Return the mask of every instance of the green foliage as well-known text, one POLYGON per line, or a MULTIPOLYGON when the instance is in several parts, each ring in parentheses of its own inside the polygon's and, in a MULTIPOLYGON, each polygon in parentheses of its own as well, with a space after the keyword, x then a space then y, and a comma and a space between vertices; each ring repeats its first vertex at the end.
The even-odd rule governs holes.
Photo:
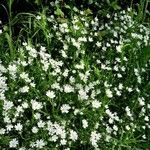
MULTIPOLYGON (((76 5, 77 1, 59 1, 52 4, 48 1, 36 0, 31 2, 38 6, 43 11, 38 11, 34 13, 27 12, 19 13, 13 17, 12 6, 15 1, 8 0, 9 12, 9 22, 3 26, 3 31, 0 35, 0 129, 0 149, 22 148, 31 149, 55 150, 60 149, 68 150, 67 148, 74 150, 80 149, 125 150, 149 149, 150 126, 149 121, 150 104, 149 100, 150 82, 150 43, 150 29, 147 24, 143 24, 146 20, 146 12, 148 5, 148 0, 141 1, 137 15, 134 8, 130 8, 123 10, 119 0, 96 1, 92 0, 84 1, 79 2, 84 6, 76 5), (19 26, 20 28, 16 35, 16 28, 19 26), (99 8, 94 13, 94 8, 99 8)), ((32 1, 25 0, 29 3, 32 1)))

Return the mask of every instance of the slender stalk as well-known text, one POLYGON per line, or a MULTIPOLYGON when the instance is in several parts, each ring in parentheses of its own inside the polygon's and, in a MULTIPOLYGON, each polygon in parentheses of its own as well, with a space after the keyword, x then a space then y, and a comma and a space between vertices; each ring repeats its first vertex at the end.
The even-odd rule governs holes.
POLYGON ((144 22, 146 15, 146 13, 149 1, 147 0, 145 2, 145 3, 143 15, 143 19, 142 22, 144 22))
POLYGON ((11 23, 12 19, 12 6, 13 0, 9 0, 8 3, 8 7, 9 11, 8 15, 9 13, 8 20, 9 26, 8 24, 9 30, 9 34, 10 35, 6 34, 6 38, 9 45, 11 58, 13 59, 14 57, 14 51, 12 37, 12 27, 11 23))

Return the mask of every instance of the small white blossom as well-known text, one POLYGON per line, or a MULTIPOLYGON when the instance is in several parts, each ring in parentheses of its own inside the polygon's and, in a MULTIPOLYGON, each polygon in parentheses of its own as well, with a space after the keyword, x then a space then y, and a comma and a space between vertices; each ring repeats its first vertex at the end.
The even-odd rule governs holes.
POLYGON ((63 104, 60 109, 62 113, 68 113, 71 108, 69 105, 70 104, 63 104))
POLYGON ((18 124, 14 126, 17 131, 21 131, 23 127, 22 124, 18 123, 16 123, 18 124))
POLYGON ((122 47, 121 45, 120 45, 116 47, 117 52, 119 52, 120 54, 122 47))
POLYGON ((19 144, 17 139, 15 138, 9 142, 9 147, 12 148, 16 148, 18 144, 19 144))
POLYGON ((97 101, 99 100, 95 100, 93 101, 92 102, 92 106, 93 108, 97 108, 101 107, 101 102, 97 101))
POLYGON ((46 125, 45 124, 41 119, 38 123, 38 127, 41 128, 42 128, 46 125))
POLYGON ((52 99, 55 98, 55 94, 54 91, 50 91, 50 90, 46 92, 46 96, 47 96, 52 99))
POLYGON ((65 93, 69 93, 74 91, 74 88, 71 86, 67 84, 67 85, 64 86, 64 91, 65 93))
POLYGON ((85 90, 81 89, 79 91, 79 98, 81 98, 83 100, 87 100, 88 98, 88 96, 85 90))
POLYGON ((106 94, 108 98, 112 98, 113 96, 112 91, 110 89, 106 89, 106 94))
POLYGON ((41 140, 37 140, 35 145, 36 145, 37 148, 41 149, 47 144, 43 141, 45 140, 39 139, 41 140))
POLYGON ((28 108, 28 104, 29 103, 25 102, 23 104, 22 102, 22 106, 24 109, 28 108))
POLYGON ((42 109, 43 106, 42 103, 38 102, 35 100, 31 100, 32 108, 33 110, 37 110, 42 109))
POLYGON ((7 111, 7 110, 11 109, 14 105, 13 102, 9 101, 4 101, 3 109, 7 111))
POLYGON ((98 148, 98 143, 96 143, 100 140, 101 136, 100 133, 95 132, 97 131, 92 131, 91 133, 90 140, 92 145, 96 148, 98 148))
POLYGON ((41 16, 37 15, 39 16, 36 16, 37 21, 38 20, 41 20, 41 16))
POLYGON ((6 130, 3 128, 1 128, 0 131, 0 135, 4 135, 6 130))
POLYGON ((149 117, 147 116, 145 116, 144 120, 148 122, 149 121, 149 117))
POLYGON ((27 86, 23 86, 25 87, 20 88, 20 90, 18 90, 22 93, 26 93, 29 92, 29 87, 27 86))
POLYGON ((88 123, 87 120, 83 119, 82 121, 83 127, 84 129, 88 127, 88 123))
POLYGON ((130 130, 130 126, 128 125, 124 127, 127 129, 125 130, 130 130))
POLYGON ((118 131, 118 127, 115 125, 114 124, 113 129, 116 131, 118 131))
POLYGON ((66 145, 67 143, 68 142, 64 139, 63 139, 61 140, 60 141, 61 145, 66 145))
POLYGON ((38 128, 37 127, 33 127, 32 130, 33 133, 37 133, 38 132, 38 128))
POLYGON ((78 135, 75 131, 71 130, 70 133, 70 139, 74 141, 76 141, 78 139, 78 135))

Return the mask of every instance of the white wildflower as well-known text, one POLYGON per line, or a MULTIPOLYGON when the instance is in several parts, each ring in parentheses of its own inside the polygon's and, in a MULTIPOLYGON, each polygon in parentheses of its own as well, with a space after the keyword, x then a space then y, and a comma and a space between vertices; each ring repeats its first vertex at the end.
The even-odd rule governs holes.
POLYGON ((17 139, 15 138, 9 142, 9 147, 12 148, 16 148, 18 144, 19 144, 17 139))
POLYGON ((55 98, 55 95, 54 91, 47 90, 49 91, 46 92, 46 96, 47 96, 52 99, 55 98))
POLYGON ((20 90, 18 90, 22 93, 26 93, 29 92, 29 87, 27 86, 23 86, 25 87, 20 88, 20 90))
POLYGON ((84 129, 88 127, 88 123, 87 120, 83 119, 82 121, 83 127, 84 129))
POLYGON ((18 123, 16 123, 18 124, 14 126, 17 131, 21 131, 23 127, 22 124, 18 123))
POLYGON ((33 110, 37 110, 42 109, 43 105, 42 107, 42 103, 38 102, 35 100, 31 100, 32 108, 33 110))
POLYGON ((33 133, 37 133, 38 132, 38 128, 37 127, 33 127, 32 130, 33 133))
POLYGON ((69 105, 70 104, 63 104, 60 109, 62 113, 68 113, 71 108, 69 105))
POLYGON ((70 85, 66 84, 68 85, 64 85, 64 92, 67 93, 74 92, 74 88, 70 85))
POLYGON ((112 98, 113 96, 112 91, 110 89, 106 89, 106 94, 108 98, 112 98))
POLYGON ((92 131, 90 138, 91 143, 96 149, 98 146, 98 141, 99 141, 101 137, 100 133, 95 132, 97 131, 92 131))
POLYGON ((97 101, 99 100, 95 100, 93 101, 92 102, 92 106, 93 108, 97 108, 101 107, 101 102, 97 101))
POLYGON ((7 111, 7 110, 11 109, 14 105, 13 102, 9 101, 4 101, 3 109, 7 111))
POLYGON ((41 149, 47 144, 43 141, 45 140, 39 139, 41 140, 37 140, 35 145, 36 145, 37 148, 41 149))
POLYGON ((70 139, 74 141, 76 141, 78 139, 78 135, 75 131, 71 130, 70 133, 70 139))

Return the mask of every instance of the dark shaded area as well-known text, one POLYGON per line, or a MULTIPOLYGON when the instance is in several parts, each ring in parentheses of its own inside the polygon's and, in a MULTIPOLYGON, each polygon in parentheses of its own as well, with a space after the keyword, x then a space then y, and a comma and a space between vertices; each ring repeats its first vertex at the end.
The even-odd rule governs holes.
MULTIPOLYGON (((34 3, 29 3, 25 0, 15 0, 12 5, 12 17, 13 17, 17 14, 21 12, 35 12, 37 9, 38 8, 37 5, 33 4, 34 3)), ((9 13, 9 9, 8 6, 7 1, 4 1, 0 2, 0 21, 1 19, 4 24, 8 22, 9 13)))
MULTIPOLYGON (((93 0, 92 4, 90 1, 91 0, 60 0, 59 5, 60 5, 62 10, 67 18, 70 18, 70 10, 64 7, 65 5, 66 4, 70 6, 72 7, 70 8, 76 7, 80 10, 88 9, 88 8, 94 13, 91 15, 95 16, 99 14, 100 19, 105 21, 105 17, 107 13, 112 13, 112 15, 114 11, 117 11, 109 4, 108 4, 106 0, 100 0, 102 1, 97 0, 93 0)), ((56 1, 54 0, 49 1, 47 0, 42 0, 34 1, 36 0, 31 1, 27 0, 14 0, 12 7, 11 13, 13 18, 19 13, 25 12, 30 13, 36 13, 43 10, 41 9, 45 6, 49 8, 50 14, 48 15, 54 14, 54 8, 52 8, 51 3, 56 1)), ((1 19, 3 24, 8 24, 9 12, 7 1, 10 1, 8 0, 1 0, 0 3, 0 21, 1 19)), ((131 0, 127 0, 121 1, 123 0, 118 0, 117 4, 120 8, 121 10, 126 9, 131 6, 131 0)), ((13 27, 13 33, 14 37, 17 37, 23 27, 23 24, 18 22, 13 27)), ((139 0, 133 0, 132 6, 137 10, 138 10, 138 4, 140 3, 139 0)), ((110 0, 111 3, 115 2, 115 0, 110 0)), ((150 4, 148 7, 148 11, 150 8, 150 4)), ((1 24, 0 27, 1 29, 1 24)))
MULTIPOLYGON (((40 3, 35 3, 35 1, 23 0, 14 0, 14 1, 12 5, 12 15, 14 16, 19 13, 22 12, 36 12, 42 9, 42 6, 49 6, 49 8, 51 7, 50 4, 50 2, 55 2, 55 0, 50 1, 46 0, 42 0, 38 2, 40 3)), ((106 1, 107 0, 103 0, 99 1, 100 0, 93 1, 93 3, 91 3, 87 0, 61 0, 60 3, 63 9, 64 4, 69 4, 71 6, 75 6, 80 9, 89 8, 93 11, 94 15, 95 14, 99 11, 100 7, 102 8, 103 7, 107 9, 109 8, 109 6, 106 1)), ((3 1, 5 0, 1 1, 0 2, 0 18, 5 24, 8 20, 8 14, 7 16, 8 6, 7 1, 3 1)), ((118 0, 118 5, 122 8, 120 9, 125 9, 131 6, 131 0, 127 0, 121 1, 123 0, 118 0)), ((140 2, 137 0, 133 0, 133 6, 138 6, 136 5, 140 2)), ((109 9, 113 11, 113 9, 111 8, 109 9)))
POLYGON ((0 3, 1 4, 0 7, 0 20, 4 23, 8 22, 8 16, 6 8, 7 9, 6 7, 5 9, 5 3, 0 3))

